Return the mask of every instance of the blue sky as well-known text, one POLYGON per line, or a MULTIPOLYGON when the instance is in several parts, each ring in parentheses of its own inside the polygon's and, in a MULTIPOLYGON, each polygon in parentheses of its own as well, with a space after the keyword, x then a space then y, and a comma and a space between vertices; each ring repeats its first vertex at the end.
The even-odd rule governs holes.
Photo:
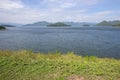
POLYGON ((50 22, 65 21, 84 22, 99 22, 103 20, 109 20, 107 21, 116 20, 120 20, 120 0, 0 0, 0 22, 4 22, 19 23, 23 23, 23 24, 36 22, 39 21, 48 21, 50 22))

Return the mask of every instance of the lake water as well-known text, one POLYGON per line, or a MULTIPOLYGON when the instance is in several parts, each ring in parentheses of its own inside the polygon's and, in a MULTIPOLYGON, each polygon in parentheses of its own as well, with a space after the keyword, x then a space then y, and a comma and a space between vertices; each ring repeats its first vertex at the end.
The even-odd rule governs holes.
POLYGON ((48 27, 50 28, 43 27, 37 26, 39 27, 32 26, 34 27, 12 27, 5 30, 0 31, 0 49, 5 50, 18 50, 25 49, 32 50, 36 52, 46 52, 44 53, 50 52, 54 52, 57 50, 63 52, 61 53, 70 52, 74 52, 77 54, 85 56, 87 55, 90 56, 107 57, 111 57, 120 59, 120 28, 116 27, 74 27, 58 28, 48 27))

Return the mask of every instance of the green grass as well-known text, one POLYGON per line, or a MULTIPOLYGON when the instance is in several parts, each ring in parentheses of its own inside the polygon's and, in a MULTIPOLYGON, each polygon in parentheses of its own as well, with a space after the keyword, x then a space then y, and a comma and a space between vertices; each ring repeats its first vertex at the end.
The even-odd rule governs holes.
POLYGON ((71 52, 64 54, 64 55, 59 52, 45 54, 41 53, 34 53, 31 51, 24 50, 20 51, 6 51, 0 50, 0 80, 120 80, 120 60, 105 58, 98 58, 93 56, 89 57, 83 57, 76 55, 75 54, 71 52))

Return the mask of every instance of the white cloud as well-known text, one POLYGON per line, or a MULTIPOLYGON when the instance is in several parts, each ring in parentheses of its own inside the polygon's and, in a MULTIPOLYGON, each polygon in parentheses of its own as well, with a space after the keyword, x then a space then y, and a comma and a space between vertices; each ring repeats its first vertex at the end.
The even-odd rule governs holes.
POLYGON ((78 8, 88 7, 96 4, 100 1, 102 0, 43 0, 43 4, 44 2, 45 6, 46 4, 48 9, 53 11, 56 12, 60 12, 65 11, 72 8, 74 8, 78 7, 76 8, 80 7, 78 8))
POLYGON ((96 16, 105 16, 110 14, 114 12, 112 11, 103 11, 95 13, 96 16))
POLYGON ((0 13, 1 16, 0 17, 1 18, 0 22, 6 22, 19 23, 32 23, 32 22, 44 20, 44 17, 48 16, 47 15, 47 14, 34 11, 23 11, 22 13, 18 12, 17 14, 7 13, 6 12, 0 13))
POLYGON ((0 0, 0 9, 11 10, 15 9, 22 8, 24 7, 20 1, 7 0, 0 0))
POLYGON ((116 13, 113 11, 104 11, 92 13, 91 14, 86 12, 88 11, 86 10, 80 10, 70 11, 72 10, 65 12, 67 11, 64 11, 56 13, 54 11, 48 12, 50 11, 47 11, 33 10, 29 8, 25 8, 27 9, 22 9, 22 11, 20 10, 17 11, 17 10, 13 12, 14 11, 8 12, 1 12, 0 15, 1 20, 0 22, 9 22, 24 23, 30 23, 40 21, 48 21, 52 22, 61 21, 69 21, 84 22, 96 22, 104 20, 120 19, 118 16, 110 16, 114 13, 112 12, 116 13))
POLYGON ((79 3, 83 2, 81 3, 87 6, 94 5, 100 2, 102 0, 79 0, 78 4, 79 3))
POLYGON ((71 5, 72 4, 85 5, 85 6, 92 5, 99 3, 101 0, 44 0, 45 3, 52 4, 54 3, 62 5, 63 4, 71 5))
POLYGON ((76 3, 64 3, 59 7, 64 8, 70 8, 76 6, 76 3))
POLYGON ((44 0, 44 2, 58 2, 60 0, 44 0))
POLYGON ((97 4, 97 3, 102 0, 44 0, 43 5, 47 4, 46 5, 47 8, 31 8, 30 6, 26 5, 19 0, 1 0, 0 3, 0 22, 6 22, 23 23, 30 23, 40 21, 48 21, 52 22, 61 21, 68 21, 85 22, 92 22, 105 20, 120 19, 120 17, 118 17, 120 13, 120 11, 108 11, 110 10, 97 12, 90 13, 88 9, 83 7, 82 8, 78 5, 91 6, 97 4))
POLYGON ((99 11, 101 12, 96 12, 89 14, 82 15, 84 16, 84 20, 83 18, 84 21, 93 22, 99 22, 105 20, 114 20, 115 18, 119 20, 119 17, 111 16, 111 15, 115 14, 116 11, 99 11))

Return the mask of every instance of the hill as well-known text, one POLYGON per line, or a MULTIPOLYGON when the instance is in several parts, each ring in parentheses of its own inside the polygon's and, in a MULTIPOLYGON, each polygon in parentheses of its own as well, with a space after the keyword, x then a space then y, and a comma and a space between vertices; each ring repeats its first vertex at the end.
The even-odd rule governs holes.
POLYGON ((112 26, 112 24, 111 23, 106 21, 103 21, 95 25, 98 26, 112 26))
POLYGON ((120 26, 120 21, 118 20, 114 20, 116 21, 110 21, 113 26, 120 26))
POLYGON ((43 21, 34 23, 30 24, 23 25, 25 26, 74 26, 72 27, 79 26, 83 26, 85 24, 92 26, 96 24, 95 23, 81 22, 61 22, 51 23, 46 21, 43 21), (56 23, 57 23, 57 24, 56 25, 56 23))
POLYGON ((68 25, 62 22, 59 22, 55 23, 47 25, 48 26, 70 26, 72 25, 68 25))
POLYGON ((4 26, 0 26, 0 30, 5 30, 6 28, 4 26))
POLYGON ((116 20, 112 21, 103 21, 95 25, 98 26, 120 26, 120 21, 119 20, 116 20))
POLYGON ((0 22, 0 25, 10 25, 12 27, 23 26, 23 24, 18 23, 6 22, 2 23, 4 22, 0 22))
POLYGON ((44 21, 40 21, 42 22, 38 22, 31 24, 27 24, 23 26, 46 26, 50 24, 51 23, 44 21))
POLYGON ((65 24, 73 26, 92 26, 96 24, 97 23, 87 22, 64 22, 65 24))
POLYGON ((11 27, 16 27, 13 25, 3 24, 0 26, 11 27))
POLYGON ((91 26, 88 24, 83 24, 83 26, 91 26))

